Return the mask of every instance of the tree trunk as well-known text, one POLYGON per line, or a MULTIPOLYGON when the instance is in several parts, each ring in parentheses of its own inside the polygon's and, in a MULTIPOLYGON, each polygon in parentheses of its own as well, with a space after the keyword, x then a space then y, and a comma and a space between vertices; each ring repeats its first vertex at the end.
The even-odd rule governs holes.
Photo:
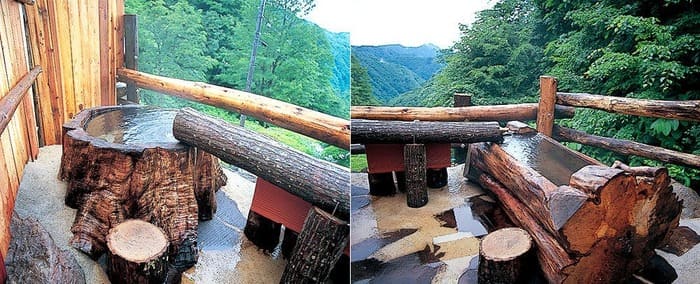
POLYGON ((254 94, 199 82, 194 82, 158 76, 132 70, 121 68, 116 71, 121 78, 133 81, 140 87, 170 94, 182 98, 207 104, 248 115, 269 123, 288 129, 345 149, 350 146, 350 132, 349 121, 291 104, 254 94))
POLYGON ((506 284, 522 282, 523 269, 529 252, 532 246, 532 239, 526 231, 519 228, 512 227, 510 228, 504 228, 490 233, 481 240, 479 248, 479 258, 478 283, 502 283, 506 284))
POLYGON ((330 212, 337 208, 337 213, 346 221, 349 217, 349 170, 331 163, 316 159, 250 130, 229 124, 222 120, 203 115, 191 109, 187 108, 179 111, 174 120, 173 131, 175 138, 213 154, 228 163, 233 164, 246 170, 299 197, 312 204, 330 212))
POLYGON ((584 132, 560 126, 554 126, 554 137, 560 141, 574 142, 605 149, 625 155, 633 155, 652 159, 664 162, 688 166, 695 168, 700 169, 700 156, 671 150, 660 147, 652 146, 640 143, 634 141, 604 137, 588 134, 584 132))
POLYGON ((265 251, 272 252, 279 242, 281 224, 276 223, 269 219, 251 210, 250 209, 248 216, 247 222, 244 229, 244 233, 249 240, 254 244, 265 251))
POLYGON ((428 195, 426 179, 426 152, 425 145, 421 144, 405 144, 404 149, 405 181, 407 201, 407 205, 412 208, 419 208, 427 204, 428 200, 428 195))
POLYGON ((340 258, 348 242, 349 236, 349 227, 348 223, 335 217, 328 213, 323 211, 316 207, 312 207, 309 211, 298 239, 292 256, 287 265, 281 279, 280 283, 323 283, 328 279, 332 270, 337 262, 340 258))
POLYGON ((147 222, 139 220, 127 220, 111 229, 107 237, 107 244, 109 248, 108 261, 108 275, 111 282, 116 283, 162 283, 166 276, 167 270, 167 258, 168 240, 163 230, 147 222))
POLYGON ((392 173, 388 172, 389 173, 368 173, 369 191, 370 195, 379 196, 390 196, 395 194, 396 190, 394 183, 394 179, 392 173))
POLYGON ((557 93, 557 103, 571 106, 593 108, 610 112, 649 117, 695 121, 700 121, 700 100, 674 101, 651 100, 620 97, 606 96, 581 93, 557 93))
MULTIPOLYGON (((458 107, 451 108, 449 107, 387 107, 365 106, 351 106, 351 119, 357 119, 384 120, 395 120, 412 121, 416 120, 425 121, 509 121, 513 120, 528 121, 536 119, 538 111, 538 106, 536 103, 500 105, 482 106, 458 107)), ((575 108, 557 105, 555 107, 555 118, 570 118, 574 116, 575 108)))
MULTIPOLYGON (((546 177, 542 175, 541 171, 551 171, 549 166, 566 167, 571 164, 557 165, 558 161, 570 161, 578 159, 577 153, 569 153, 561 144, 553 144, 543 148, 542 140, 535 139, 539 134, 519 142, 524 144, 514 148, 514 139, 501 145, 481 143, 472 147, 471 163, 474 168, 491 176, 493 180, 484 175, 479 176, 480 183, 495 194, 512 220, 532 234, 538 244, 538 255, 545 275, 550 282, 582 283, 623 281, 645 265, 644 261, 650 258, 671 230, 677 226, 680 213, 680 203, 672 192, 667 170, 662 168, 644 168, 638 169, 626 167, 628 171, 597 165, 587 165, 570 174, 567 185, 556 186, 546 177), (561 250, 572 257, 569 265, 561 250), (560 149, 565 152, 554 155, 560 149)), ((579 166, 564 170, 568 173, 579 166)))
POLYGON ((448 181, 448 177, 447 168, 443 168, 435 169, 428 168, 426 174, 427 182, 427 186, 430 188, 440 188, 446 186, 448 181))
MULTIPOLYGON (((105 237, 109 229, 129 218, 138 218, 156 225, 164 230, 170 242, 169 257, 173 260, 187 237, 196 237, 198 221, 198 203, 202 208, 203 216, 212 216, 216 201, 211 197, 216 189, 225 184, 225 177, 216 158, 206 153, 179 143, 126 144, 114 143, 90 135, 84 130, 92 126, 87 124, 101 121, 100 115, 114 115, 117 111, 124 119, 130 112, 151 111, 140 106, 121 106, 90 109, 82 112, 73 120, 64 126, 63 153, 61 162, 60 177, 68 183, 66 198, 66 205, 79 209, 71 230, 73 236, 70 242, 72 246, 95 258, 105 251, 105 237)), ((129 125, 113 119, 105 119, 103 127, 110 133, 122 133, 120 129, 111 129, 119 125, 129 125)))
POLYGON ((502 131, 497 122, 436 122, 414 121, 415 122, 394 121, 352 120, 352 137, 353 142, 364 144, 379 143, 389 144, 396 143, 466 143, 492 141, 502 141, 502 131))

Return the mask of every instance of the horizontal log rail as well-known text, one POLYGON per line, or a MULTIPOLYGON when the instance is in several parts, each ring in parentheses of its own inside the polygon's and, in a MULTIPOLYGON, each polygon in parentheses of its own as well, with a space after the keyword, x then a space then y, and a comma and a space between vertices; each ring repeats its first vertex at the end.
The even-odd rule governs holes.
POLYGON ((0 98, 0 134, 3 132, 11 120, 17 108, 23 100, 29 89, 33 84, 37 77, 42 71, 41 66, 36 66, 17 83, 4 97, 0 98))
POLYGON ((314 158, 273 140, 265 136, 239 126, 230 124, 220 119, 202 114, 188 107, 179 111, 174 119, 173 128, 174 137, 186 144, 195 146, 218 157, 224 161, 244 169, 261 178, 275 185, 328 212, 334 213, 344 220, 348 220, 350 208, 349 192, 350 184, 350 174, 348 169, 325 161, 314 158))
POLYGON ((503 131, 497 122, 445 122, 423 121, 413 121, 411 122, 403 121, 371 120, 351 119, 351 126, 352 131, 351 138, 353 142, 362 144, 383 143, 393 144, 398 143, 470 143, 492 141, 498 142, 502 141, 502 137, 503 131))
POLYGON ((605 149, 625 155, 633 155, 647 158, 669 163, 688 166, 695 168, 700 169, 700 156, 671 150, 659 147, 628 140, 619 139, 597 136, 573 129, 555 125, 553 129, 554 138, 560 141, 573 142, 605 149))
MULTIPOLYGON (((351 118, 356 119, 387 120, 396 120, 411 121, 415 120, 428 121, 462 121, 466 120, 475 121, 503 121, 518 120, 523 121, 536 120, 538 111, 538 103, 527 103, 525 104, 497 105, 481 106, 459 107, 386 107, 364 106, 355 106, 351 107, 351 118)), ((556 118, 572 118, 576 110, 572 107, 557 105, 555 110, 556 118)))
POLYGON ((349 121, 344 119, 335 117, 274 99, 242 91, 199 82, 195 82, 159 76, 119 67, 117 74, 123 79, 132 81, 139 87, 214 106, 238 112, 319 140, 349 150, 350 142, 350 130, 349 121))
POLYGON ((557 92, 557 104, 570 106, 591 108, 611 112, 640 116, 693 121, 700 121, 700 100, 676 101, 652 100, 598 95, 583 93, 571 93, 557 92))

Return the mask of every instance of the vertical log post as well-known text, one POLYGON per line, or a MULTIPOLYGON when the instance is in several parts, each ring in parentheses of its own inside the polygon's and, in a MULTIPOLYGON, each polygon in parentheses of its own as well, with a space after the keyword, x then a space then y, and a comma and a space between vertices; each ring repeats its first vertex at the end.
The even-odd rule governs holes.
POLYGON ((532 238, 525 230, 514 227, 500 229, 489 234, 481 240, 479 254, 478 283, 518 283, 521 279, 523 267, 527 253, 532 248, 532 238))
POLYGON ((540 98, 538 108, 536 127, 539 132, 551 138, 554 122, 554 115, 556 99, 557 85, 556 78, 549 76, 540 76, 540 98))
POLYGON ((167 250, 169 243, 164 231, 158 227, 154 225, 144 221, 136 219, 132 219, 121 223, 110 230, 107 236, 108 256, 108 277, 112 283, 161 283, 165 279, 168 264, 167 259, 167 250))
MULTIPOLYGON (((124 64, 127 69, 138 70, 138 24, 137 15, 123 15, 124 27, 124 64)), ((135 83, 127 79, 126 100, 138 104, 140 101, 139 93, 135 83)))
POLYGON ((244 230, 245 236, 254 244, 265 251, 272 252, 279 242, 279 240, 281 229, 281 225, 251 210, 250 210, 244 230))
POLYGON ((370 195, 379 196, 389 196, 395 194, 395 189, 392 171, 387 173, 368 173, 369 187, 369 191, 370 195))
MULTIPOLYGON (((453 101, 454 107, 467 107, 472 106, 471 100, 472 96, 471 94, 459 93, 454 93, 453 97, 453 101)), ((469 160, 466 159, 467 153, 467 149, 469 148, 469 144, 462 144, 461 147, 451 147, 454 152, 455 160, 456 163, 464 163, 469 160)))
POLYGON ((280 283, 324 283, 328 279, 333 268, 340 258, 348 242, 349 236, 349 227, 347 222, 343 221, 316 207, 312 207, 309 211, 291 257, 285 268, 280 283))
POLYGON ((418 208, 424 206, 428 201, 428 197, 426 177, 426 150, 424 144, 406 144, 404 148, 405 182, 406 187, 407 205, 412 208, 418 208))

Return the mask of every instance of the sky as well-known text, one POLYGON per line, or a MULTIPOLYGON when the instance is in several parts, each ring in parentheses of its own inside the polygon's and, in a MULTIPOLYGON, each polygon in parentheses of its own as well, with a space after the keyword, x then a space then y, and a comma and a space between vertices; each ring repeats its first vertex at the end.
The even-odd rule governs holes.
POLYGON ((378 45, 399 43, 405 46, 419 46, 430 42, 442 48, 447 48, 460 38, 458 23, 468 24, 473 22, 477 11, 489 8, 497 1, 493 0, 328 0, 316 0, 316 7, 305 18, 328 30, 335 32, 350 32, 351 45, 378 45))

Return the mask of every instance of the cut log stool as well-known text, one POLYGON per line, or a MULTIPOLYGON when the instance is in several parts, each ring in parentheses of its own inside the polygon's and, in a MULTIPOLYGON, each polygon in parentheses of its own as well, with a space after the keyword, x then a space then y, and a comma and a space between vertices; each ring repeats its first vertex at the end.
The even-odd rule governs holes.
POLYGON ((404 147, 405 180, 407 203, 408 206, 412 208, 419 208, 428 203, 428 195, 426 181, 426 147, 422 144, 406 144, 404 147))
POLYGON ((333 268, 336 263, 340 258, 349 240, 349 228, 348 223, 316 207, 312 207, 309 211, 300 234, 292 255, 286 267, 281 279, 280 283, 323 283, 328 279, 333 268))
POLYGON ((130 219, 112 228, 107 236, 108 256, 108 276, 111 282, 116 283, 162 283, 165 278, 167 271, 167 250, 169 243, 163 230, 150 223, 140 220, 134 219, 130 219))
POLYGON ((532 239, 526 231, 515 227, 511 227, 498 230, 489 234, 482 239, 480 244, 479 255, 478 283, 516 283, 520 278, 522 273, 523 261, 526 257, 532 246, 532 239))

